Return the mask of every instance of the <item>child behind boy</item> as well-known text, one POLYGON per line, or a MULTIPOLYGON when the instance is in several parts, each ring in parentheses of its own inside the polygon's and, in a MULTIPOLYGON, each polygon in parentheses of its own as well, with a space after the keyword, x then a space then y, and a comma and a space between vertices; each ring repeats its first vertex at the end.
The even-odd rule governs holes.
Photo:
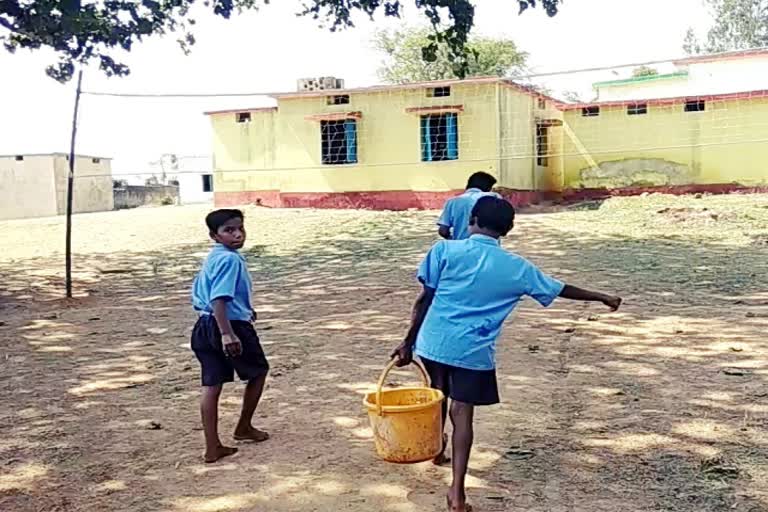
POLYGON ((487 196, 477 200, 471 212, 470 238, 459 241, 441 241, 433 246, 420 266, 417 276, 424 288, 413 309, 411 326, 403 343, 395 349, 393 356, 398 358, 398 367, 411 363, 414 351, 420 357, 430 376, 433 387, 442 390, 446 397, 451 399, 450 416, 452 423, 453 479, 447 498, 449 511, 466 512, 472 509, 466 504, 465 479, 473 438, 474 406, 491 405, 499 402, 495 368, 495 345, 504 321, 524 296, 530 296, 544 306, 548 306, 558 297, 575 300, 601 302, 614 311, 619 308, 622 299, 567 285, 546 275, 525 259, 502 248, 498 240, 513 228, 514 209, 506 200, 487 196))
POLYGON ((245 260, 237 251, 243 247, 246 237, 243 214, 240 210, 222 209, 210 213, 205 220, 211 237, 216 243, 204 263, 193 284, 192 299, 193 306, 199 317, 192 333, 191 347, 200 363, 202 374, 201 414, 206 445, 204 459, 207 464, 238 452, 236 448, 223 446, 218 435, 218 404, 223 383, 234 381, 234 372, 242 380, 247 382, 244 393, 241 416, 234 433, 234 440, 261 442, 269 438, 268 434, 253 427, 251 422, 263 390, 269 366, 252 323, 257 317, 251 305, 251 281, 245 260))
POLYGON ((469 221, 472 209, 478 198, 490 195, 498 197, 492 190, 497 181, 495 177, 485 172, 480 171, 472 174, 468 180, 465 192, 448 200, 445 204, 440 217, 437 222, 438 228, 438 233, 442 238, 450 240, 462 240, 470 237, 469 226, 469 221))

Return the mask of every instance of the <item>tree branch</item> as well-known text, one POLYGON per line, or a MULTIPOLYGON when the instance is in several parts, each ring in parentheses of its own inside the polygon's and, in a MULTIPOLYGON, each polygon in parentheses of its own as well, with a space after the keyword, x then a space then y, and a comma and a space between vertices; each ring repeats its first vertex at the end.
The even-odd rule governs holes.
POLYGON ((0 17, 0 26, 1 26, 14 33, 23 33, 16 26, 12 24, 1 16, 0 17))

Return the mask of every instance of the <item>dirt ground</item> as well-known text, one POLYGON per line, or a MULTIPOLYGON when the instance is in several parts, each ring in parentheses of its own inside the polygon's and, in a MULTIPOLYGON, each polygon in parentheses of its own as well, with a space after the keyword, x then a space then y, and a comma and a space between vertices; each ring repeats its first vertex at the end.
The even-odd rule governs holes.
MULTIPOLYGON (((209 245, 202 222, 206 206, 130 210, 75 216, 75 300, 63 301, 63 219, 0 222, 0 511, 164 512, 293 511, 441 511, 449 469, 423 464, 397 467, 376 460, 362 401, 406 328, 409 309, 417 290, 412 274, 433 239, 435 212, 299 211, 247 208, 249 242, 245 250, 254 278, 260 332, 273 369, 257 424, 273 434, 265 445, 243 445, 236 456, 213 466, 201 463, 202 439, 198 418, 198 366, 187 346, 194 315, 188 303, 190 283, 209 245)), ((623 294, 627 304, 614 315, 598 307, 560 301, 547 310, 528 301, 507 325, 499 348, 499 378, 504 404, 478 411, 475 448, 471 463, 470 498, 479 511, 575 512, 620 511, 768 511, 768 265, 768 195, 672 198, 653 195, 522 214, 506 245, 571 283, 623 294)), ((221 431, 229 434, 237 417, 241 384, 224 390, 221 431)), ((392 377, 394 385, 415 381, 415 373, 405 370, 392 377)))

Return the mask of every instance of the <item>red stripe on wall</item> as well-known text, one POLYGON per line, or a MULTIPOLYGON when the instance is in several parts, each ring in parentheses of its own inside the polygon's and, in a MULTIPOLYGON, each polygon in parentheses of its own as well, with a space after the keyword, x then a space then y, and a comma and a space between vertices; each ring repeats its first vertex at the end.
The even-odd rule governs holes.
MULTIPOLYGON (((408 191, 355 192, 333 193, 283 193, 273 190, 261 191, 217 192, 213 195, 216 207, 224 207, 250 204, 276 208, 365 209, 376 210, 441 209, 447 200, 461 193, 461 190, 442 192, 408 191)), ((504 189, 498 189, 499 193, 517 208, 541 203, 545 201, 568 202, 602 199, 614 196, 629 196, 653 193, 680 195, 699 193, 719 194, 736 193, 768 193, 768 186, 754 186, 750 187, 736 184, 711 184, 652 187, 635 187, 612 189, 574 189, 566 190, 561 193, 504 189)))
POLYGON ((612 189, 575 189, 565 190, 562 194, 562 200, 572 202, 607 198, 614 196, 633 196, 648 193, 653 193, 677 195, 683 195, 700 193, 709 194, 722 194, 737 193, 741 194, 760 193, 768 193, 768 186, 747 186, 736 184, 700 184, 698 185, 685 185, 650 187, 632 187, 612 189))
MULTIPOLYGON (((214 196, 215 206, 220 207, 253 204, 269 207, 303 208, 356 209, 391 210, 428 209, 441 209, 447 200, 461 193, 461 190, 440 192, 412 191, 350 192, 338 193, 283 193, 272 191, 216 192, 214 196)), ((517 207, 537 203, 545 199, 552 198, 552 194, 545 192, 505 190, 499 192, 517 207)))
POLYGON ((282 207, 281 196, 280 192, 276 190, 267 190, 263 191, 247 191, 225 192, 214 192, 214 203, 216 207, 226 207, 251 204, 261 206, 277 208, 282 207))

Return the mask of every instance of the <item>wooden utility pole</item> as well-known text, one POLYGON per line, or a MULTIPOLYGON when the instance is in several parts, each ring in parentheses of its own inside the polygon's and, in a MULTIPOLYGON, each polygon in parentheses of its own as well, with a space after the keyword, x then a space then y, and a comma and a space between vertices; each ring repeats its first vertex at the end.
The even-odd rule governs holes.
POLYGON ((82 88, 82 82, 83 72, 81 67, 78 73, 77 84, 72 122, 71 139, 69 158, 69 170, 67 182, 66 226, 65 261, 65 267, 66 297, 71 299, 72 295, 72 249, 71 245, 73 200, 74 184, 75 154, 75 150, 77 126, 80 99, 82 88))

